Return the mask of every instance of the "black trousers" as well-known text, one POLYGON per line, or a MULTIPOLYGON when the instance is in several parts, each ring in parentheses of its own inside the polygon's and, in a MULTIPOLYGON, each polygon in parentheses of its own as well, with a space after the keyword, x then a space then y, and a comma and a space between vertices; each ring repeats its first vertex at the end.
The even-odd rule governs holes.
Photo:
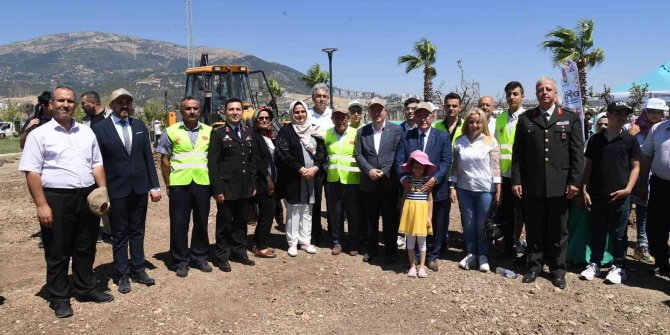
POLYGON ((206 263, 209 250, 208 229, 208 218, 210 207, 210 185, 199 185, 193 182, 190 185, 169 187, 170 242, 170 251, 174 265, 178 268, 186 268, 190 262, 201 264, 206 263), (188 243, 189 222, 191 215, 193 220, 193 227, 191 235, 191 246, 189 250, 188 243))
POLYGON ((223 204, 217 204, 217 208, 215 237, 216 241, 215 248, 215 256, 218 262, 225 262, 232 258, 240 259, 246 257, 246 231, 247 233, 246 215, 250 199, 231 200, 225 200, 223 204))
POLYGON ((367 253, 371 256, 376 256, 379 242, 379 221, 380 213, 382 218, 383 238, 385 249, 385 253, 387 257, 395 257, 397 250, 397 235, 399 223, 399 218, 397 215, 397 192, 379 189, 369 192, 363 191, 361 194, 364 202, 368 225, 368 234, 367 253))
POLYGON ((523 226, 523 208, 519 199, 514 196, 511 186, 511 178, 503 177, 501 187, 502 194, 500 207, 498 213, 498 218, 499 222, 504 223, 503 232, 504 248, 506 252, 514 252, 514 244, 517 238, 517 231, 520 231, 523 226))
POLYGON ((144 241, 148 198, 148 194, 131 194, 123 198, 109 200, 111 204, 110 222, 113 238, 113 256, 114 262, 118 276, 136 274, 145 271, 145 264, 144 241), (130 251, 130 260, 127 252, 130 251))
MULTIPOLYGON (((312 208, 312 226, 311 239, 312 244, 317 244, 322 234, 323 230, 321 222, 321 209, 322 205, 323 185, 325 184, 326 180, 325 174, 317 174, 316 178, 319 180, 315 180, 314 193, 315 201, 312 208)), ((327 226, 329 226, 329 220, 327 214, 327 226)))
POLYGON ((254 202, 258 205, 258 214, 257 223, 253 237, 254 243, 257 249, 262 250, 268 248, 273 219, 276 212, 276 200, 274 194, 270 197, 266 191, 259 191, 254 198, 254 202))
POLYGON ((665 269, 670 268, 668 257, 668 237, 670 226, 670 220, 668 217, 667 207, 670 203, 670 181, 662 179, 653 174, 650 179, 650 190, 647 210, 647 233, 650 253, 655 259, 655 266, 665 269))
POLYGON ((528 246, 528 271, 541 272, 545 261, 547 262, 550 270, 554 276, 563 276, 567 269, 566 260, 568 233, 567 224, 568 216, 569 200, 564 197, 552 197, 548 198, 523 196, 523 201, 526 218, 526 234, 528 246))
POLYGON ((93 271, 96 249, 96 244, 99 226, 99 218, 90 212, 86 200, 86 193, 81 195, 56 193, 45 189, 45 196, 48 204, 51 208, 53 217, 53 225, 49 228, 41 226, 41 234, 44 245, 45 258, 47 265, 47 288, 52 300, 69 300, 68 287, 68 270, 71 257, 74 282, 74 290, 76 294, 85 295, 96 287, 96 279, 93 271))
POLYGON ((359 233, 359 229, 358 190, 359 184, 346 185, 339 182, 334 182, 326 184, 328 215, 329 219, 329 234, 333 246, 339 244, 344 246, 344 227, 345 211, 347 216, 348 228, 348 241, 347 246, 349 250, 354 250, 358 251, 359 233))

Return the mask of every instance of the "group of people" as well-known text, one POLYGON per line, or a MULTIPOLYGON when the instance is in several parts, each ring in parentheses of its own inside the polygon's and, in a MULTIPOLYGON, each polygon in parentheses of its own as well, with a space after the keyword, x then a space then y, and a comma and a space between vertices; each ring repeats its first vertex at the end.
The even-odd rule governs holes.
MULTIPOLYGON (((249 128, 243 120, 243 101, 228 98, 222 112, 225 123, 215 128, 201 122, 200 100, 188 95, 180 101, 181 121, 166 128, 157 146, 161 174, 169 200, 170 254, 177 277, 188 277, 189 267, 210 273, 208 224, 211 198, 217 206, 213 262, 223 272, 232 272, 230 260, 248 266, 256 265, 247 252, 264 259, 277 256, 269 241, 273 220, 284 223, 276 214, 285 206, 285 227, 288 255, 316 254, 322 233, 321 202, 325 195, 328 242, 332 254, 363 255, 364 262, 375 262, 379 254, 379 221, 381 217, 384 261, 394 264, 399 256, 397 238, 404 233, 409 266, 407 276, 423 278, 439 270, 438 256, 449 248, 449 214, 452 203, 458 202, 465 243, 465 255, 458 267, 488 272, 490 242, 485 235, 485 226, 494 212, 503 229, 504 257, 514 257, 525 250, 528 267, 522 282, 534 282, 548 264, 554 286, 565 289, 569 207, 580 198, 588 212, 591 254, 581 278, 589 280, 598 277, 608 235, 614 260, 605 279, 612 284, 625 280, 626 230, 631 194, 637 193, 638 223, 645 222, 649 233, 649 249, 657 271, 669 271, 667 252, 668 225, 660 209, 670 193, 670 123, 654 116, 668 110, 665 102, 652 99, 645 106, 641 117, 624 129, 626 119, 634 111, 622 102, 610 103, 605 114, 609 126, 593 134, 585 147, 583 125, 578 115, 558 105, 556 84, 551 77, 541 77, 535 85, 538 107, 523 110, 524 87, 514 80, 504 87, 508 109, 493 119, 494 98, 484 97, 461 118, 461 96, 452 92, 445 97, 446 118, 436 121, 435 105, 412 98, 404 102, 405 120, 399 126, 387 119, 386 101, 376 97, 366 105, 354 101, 345 108, 329 108, 328 87, 319 83, 312 90, 313 107, 300 100, 289 105, 290 122, 276 132, 272 125, 276 112, 270 107, 257 108, 249 128), (251 246, 247 246, 247 214, 251 206, 256 208, 257 220, 251 246), (371 123, 361 123, 365 108, 371 123), (193 222, 190 245, 188 235, 191 217, 193 222), (519 239, 525 225, 526 241, 519 239), (646 220, 638 212, 646 210, 646 220)), ((45 253, 50 306, 59 318, 73 315, 67 288, 68 263, 72 257, 75 297, 81 301, 110 302, 114 296, 96 289, 93 268, 99 220, 86 198, 97 188, 107 189, 115 271, 114 280, 122 294, 131 292, 131 281, 146 285, 156 284, 145 270, 143 244, 148 200, 160 202, 162 193, 153 159, 149 132, 142 121, 132 116, 133 95, 123 88, 112 92, 110 116, 104 118, 97 94, 85 93, 81 100, 94 105, 86 110, 90 128, 72 119, 77 97, 71 87, 57 87, 47 105, 52 119, 30 129, 18 169, 26 173, 28 187, 37 207, 45 253)))

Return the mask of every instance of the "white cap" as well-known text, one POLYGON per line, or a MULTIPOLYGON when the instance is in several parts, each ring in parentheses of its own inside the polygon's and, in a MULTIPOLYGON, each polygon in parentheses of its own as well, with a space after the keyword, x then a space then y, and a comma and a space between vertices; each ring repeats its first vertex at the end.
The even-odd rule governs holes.
POLYGON ((651 109, 664 111, 664 112, 669 110, 669 108, 664 100, 657 98, 651 98, 646 101, 644 105, 644 109, 651 109))

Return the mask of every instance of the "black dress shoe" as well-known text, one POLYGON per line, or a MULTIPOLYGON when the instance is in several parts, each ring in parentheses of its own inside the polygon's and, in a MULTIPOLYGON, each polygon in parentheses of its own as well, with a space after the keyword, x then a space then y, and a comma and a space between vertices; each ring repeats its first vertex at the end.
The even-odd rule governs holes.
POLYGON ((647 269, 648 274, 653 275, 667 275, 669 272, 670 274, 670 268, 666 266, 660 266, 662 267, 656 266, 655 265, 647 269))
POLYGON ((108 293, 95 290, 83 295, 77 296, 77 300, 81 302, 86 302, 105 303, 110 302, 114 300, 114 296, 108 293))
POLYGON ((531 283, 535 281, 539 274, 538 272, 532 271, 528 271, 523 275, 522 282, 525 283, 531 283))
POLYGON ((123 294, 129 293, 131 291, 130 280, 128 276, 126 275, 122 275, 118 280, 118 291, 123 294))
POLYGON ((59 318, 65 318, 70 317, 74 314, 69 300, 53 300, 55 301, 51 301, 49 306, 54 312, 56 317, 59 318))
POLYGON ((145 272, 144 271, 139 273, 131 275, 130 277, 133 282, 135 282, 143 284, 149 286, 155 285, 155 280, 151 277, 145 272))
POLYGON ((228 261, 224 261, 218 265, 219 269, 224 272, 231 272, 232 270, 229 262, 228 261))
POLYGON ((565 289, 566 287, 566 281, 564 276, 562 275, 558 276, 554 276, 552 280, 552 284, 556 287, 560 289, 565 289))
POLYGON ((190 267, 197 269, 203 272, 212 272, 212 268, 210 264, 206 262, 202 263, 191 262, 190 267))
POLYGON ((254 266, 255 264, 255 262, 249 258, 245 256, 246 257, 244 257, 237 259, 237 263, 238 262, 244 265, 250 266, 254 266))
POLYGON ((188 276, 188 271, 189 271, 188 267, 183 267, 185 268, 177 268, 176 272, 175 270, 177 276, 183 278, 188 276))

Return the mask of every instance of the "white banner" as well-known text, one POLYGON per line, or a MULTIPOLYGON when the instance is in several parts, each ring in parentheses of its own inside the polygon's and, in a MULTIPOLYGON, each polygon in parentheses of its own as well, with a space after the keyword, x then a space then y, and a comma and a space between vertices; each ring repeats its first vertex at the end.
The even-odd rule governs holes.
POLYGON ((579 115, 582 125, 584 125, 584 118, 582 102, 580 91, 579 77, 577 67, 575 62, 570 60, 566 60, 559 63, 562 74, 562 82, 561 82, 563 94, 562 105, 570 109, 579 115))

